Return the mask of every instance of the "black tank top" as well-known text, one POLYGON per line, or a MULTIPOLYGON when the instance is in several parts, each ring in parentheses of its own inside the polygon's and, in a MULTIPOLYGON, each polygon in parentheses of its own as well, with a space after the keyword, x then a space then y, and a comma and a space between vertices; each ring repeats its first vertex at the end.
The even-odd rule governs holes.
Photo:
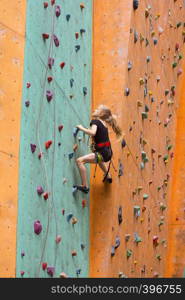
POLYGON ((94 138, 94 141, 96 144, 105 142, 109 141, 108 127, 107 129, 100 120, 96 119, 93 120, 91 120, 90 125, 90 126, 94 125, 98 126, 97 127, 96 135, 92 138, 94 138))

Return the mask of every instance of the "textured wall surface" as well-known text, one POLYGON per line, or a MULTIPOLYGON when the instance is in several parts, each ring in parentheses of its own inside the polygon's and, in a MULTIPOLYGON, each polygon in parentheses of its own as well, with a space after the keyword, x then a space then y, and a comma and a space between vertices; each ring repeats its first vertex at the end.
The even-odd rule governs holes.
POLYGON ((18 171, 19 160, 18 157, 19 153, 20 133, 21 98, 22 92, 22 82, 24 55, 24 43, 25 21, 25 11, 26 1, 17 1, 19 0, 6 1, 2 0, 0 8, 0 62, 1 66, 0 75, 0 132, 1 136, 0 143, 0 168, 1 172, 0 181, 1 196, 0 205, 0 277, 15 277, 16 245, 16 227, 17 215, 18 171))
MULTIPOLYGON (((171 202, 171 190, 177 173, 172 173, 173 159, 179 152, 174 153, 175 139, 176 117, 180 97, 177 92, 180 77, 182 72, 181 63, 184 50, 183 42, 184 38, 184 1, 139 1, 139 9, 133 10, 133 1, 102 1, 94 1, 94 33, 93 60, 94 64, 93 75, 93 108, 102 103, 108 104, 118 116, 118 120, 124 130, 127 147, 122 149, 111 132, 114 154, 113 160, 118 170, 123 166, 123 175, 115 173, 112 167, 113 182, 112 186, 105 186, 101 183, 102 173, 98 169, 96 180, 92 179, 91 223, 90 276, 95 277, 161 277, 166 275, 168 246, 172 246, 173 242, 168 243, 173 237, 168 234, 168 225, 174 212, 169 213, 168 209, 171 202), (122 207, 123 219, 122 224, 118 223, 118 208, 122 207)), ((175 264, 173 253, 168 264, 175 264)), ((183 224, 181 211, 179 223, 183 224)), ((181 257, 181 268, 185 257, 181 257)), ((178 201, 183 201, 179 194, 178 201)), ((174 198, 177 191, 174 187, 174 198)))
POLYGON ((22 108, 20 157, 19 184, 19 207, 17 241, 17 276, 32 277, 46 277, 53 276, 58 277, 61 272, 65 272, 69 277, 84 277, 88 275, 89 222, 88 203, 83 209, 82 200, 86 200, 80 192, 73 194, 72 190, 73 184, 80 183, 79 175, 75 162, 75 158, 87 152, 87 139, 80 132, 75 140, 72 129, 78 124, 89 125, 91 90, 91 40, 92 16, 91 1, 84 1, 84 8, 80 6, 81 1, 56 1, 56 5, 60 5, 61 15, 56 16, 56 6, 48 2, 48 7, 44 8, 43 1, 27 1, 27 18, 24 81, 22 108), (37 219, 42 225, 42 232, 38 235, 34 233, 34 223, 37 219), (44 192, 48 194, 48 200, 44 199, 45 194, 38 196, 37 191, 37 186, 42 186, 44 192), (53 94, 51 101, 47 100, 46 96, 47 90, 53 94), (31 152, 30 143, 36 145, 36 152, 31 152), (48 66, 48 58, 54 59, 54 65, 48 66), (44 144, 52 140, 52 144, 47 150, 44 144), (42 270, 42 263, 47 263, 47 270, 42 270), (49 34, 49 38, 43 39, 42 33, 49 34), (58 39, 59 45, 53 40, 54 34, 58 39), (74 144, 78 144, 78 150, 73 151, 74 144), (63 128, 59 133, 58 126, 62 124, 63 128), (72 251, 76 251, 77 256, 72 256, 72 251), (52 77, 52 81, 48 82, 48 77, 52 77), (37 157, 42 152, 41 159, 37 157), (49 267, 55 268, 50 272, 49 267))

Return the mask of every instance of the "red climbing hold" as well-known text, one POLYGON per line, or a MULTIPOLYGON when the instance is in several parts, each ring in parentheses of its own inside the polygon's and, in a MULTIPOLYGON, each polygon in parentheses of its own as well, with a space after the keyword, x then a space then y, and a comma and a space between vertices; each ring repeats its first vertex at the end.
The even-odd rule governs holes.
POLYGON ((63 208, 62 210, 62 215, 66 214, 65 213, 65 210, 63 208))
POLYGON ((158 236, 153 236, 153 244, 154 246, 158 246, 158 236))
POLYGON ((47 267, 47 271, 48 275, 51 275, 49 276, 53 277, 55 270, 55 268, 53 267, 47 267))
POLYGON ((55 0, 51 0, 51 5, 54 5, 55 4, 55 0))
POLYGON ((43 33, 42 36, 44 40, 47 39, 49 39, 49 34, 45 33, 43 33))
POLYGON ((59 132, 61 132, 64 126, 63 125, 59 125, 58 128, 59 132))
POLYGON ((48 2, 44 2, 43 4, 45 9, 46 8, 48 7, 48 2))
POLYGON ((77 31, 75 34, 76 39, 80 38, 79 37, 79 33, 77 31))
POLYGON ((54 59, 50 57, 48 59, 48 66, 51 70, 52 68, 52 67, 54 64, 54 59))
POLYGON ((29 82, 27 82, 27 88, 30 88, 31 87, 31 83, 29 82))
POLYGON ((61 10, 59 5, 57 5, 55 9, 55 13, 56 17, 59 17, 61 13, 61 10))
POLYGON ((87 205, 87 200, 83 199, 82 202, 82 208, 85 208, 87 205))
POLYGON ((45 271, 47 267, 47 263, 45 262, 43 263, 42 264, 42 269, 45 271))
POLYGON ((77 253, 74 249, 71 253, 72 256, 77 256, 77 253))
POLYGON ((58 47, 59 47, 60 43, 59 40, 56 35, 53 34, 53 38, 55 46, 58 47))
POLYGON ((50 140, 45 143, 45 148, 48 149, 49 149, 52 144, 52 141, 50 140))
POLYGON ((40 234, 42 230, 42 226, 39 220, 38 220, 34 222, 34 230, 35 234, 39 235, 40 234))
POLYGON ((20 271, 21 276, 22 276, 26 273, 24 271, 20 271))
POLYGON ((49 84, 53 79, 52 77, 48 77, 47 79, 49 84))
POLYGON ((38 157, 40 160, 43 154, 42 152, 38 154, 38 157))
POLYGON ((44 192, 46 193, 43 193, 43 196, 44 200, 47 200, 49 196, 48 192, 44 192))
POLYGON ((80 3, 80 6, 81 10, 85 8, 85 4, 84 3, 80 3))
POLYGON ((60 235, 58 235, 55 240, 58 245, 60 243, 62 239, 60 235))
POLYGON ((60 67, 63 69, 65 65, 65 62, 61 62, 63 63, 60 63, 60 67))
POLYGON ((175 46, 175 51, 178 51, 180 46, 179 45, 177 42, 175 46))

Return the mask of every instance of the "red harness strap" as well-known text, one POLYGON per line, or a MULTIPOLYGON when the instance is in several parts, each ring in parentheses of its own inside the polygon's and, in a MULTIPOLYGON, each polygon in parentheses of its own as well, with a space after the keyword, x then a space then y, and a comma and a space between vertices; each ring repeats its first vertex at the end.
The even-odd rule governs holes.
POLYGON ((106 147, 110 146, 110 141, 102 143, 95 144, 97 145, 95 146, 102 147, 106 147))

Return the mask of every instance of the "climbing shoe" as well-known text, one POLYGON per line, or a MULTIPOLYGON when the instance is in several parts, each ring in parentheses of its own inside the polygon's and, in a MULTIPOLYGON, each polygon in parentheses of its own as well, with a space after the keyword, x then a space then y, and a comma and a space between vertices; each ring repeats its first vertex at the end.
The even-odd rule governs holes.
POLYGON ((106 174, 103 179, 103 182, 107 182, 111 184, 112 182, 112 178, 107 176, 106 174))
POLYGON ((77 190, 79 190, 85 193, 88 193, 89 192, 89 188, 85 187, 87 186, 82 186, 74 185, 73 188, 77 188, 77 190))

